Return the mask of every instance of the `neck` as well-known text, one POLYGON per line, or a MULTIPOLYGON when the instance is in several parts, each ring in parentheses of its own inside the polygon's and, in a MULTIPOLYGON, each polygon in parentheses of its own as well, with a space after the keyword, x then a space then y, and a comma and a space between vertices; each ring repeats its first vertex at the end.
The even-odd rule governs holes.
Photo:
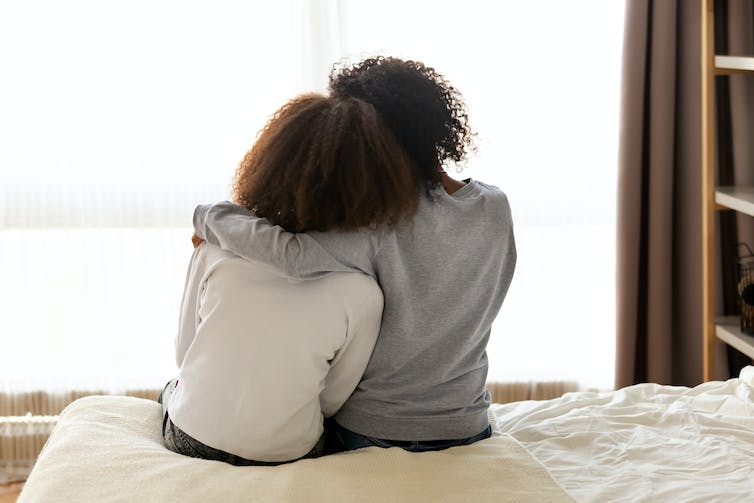
POLYGON ((461 181, 456 180, 450 177, 444 172, 441 173, 442 179, 441 183, 444 189, 448 194, 452 194, 458 190, 466 185, 466 183, 461 181))

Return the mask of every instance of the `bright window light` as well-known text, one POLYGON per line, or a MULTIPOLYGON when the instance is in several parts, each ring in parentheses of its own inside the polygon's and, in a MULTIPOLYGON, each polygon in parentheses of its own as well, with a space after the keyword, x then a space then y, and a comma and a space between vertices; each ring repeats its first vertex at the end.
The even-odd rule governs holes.
POLYGON ((228 198, 232 171, 270 114, 295 93, 323 88, 332 62, 379 53, 420 60, 444 73, 467 99, 472 125, 478 133, 478 152, 456 176, 476 178, 499 186, 508 194, 513 210, 519 256, 517 272, 490 341, 490 380, 533 379, 575 379, 585 386, 612 387, 615 331, 615 196, 623 2, 616 0, 464 1, 421 1, 293 0, 277 2, 34 1, 0 3, 0 223, 0 318, 0 386, 34 386, 67 383, 143 383, 156 387, 175 374, 173 344, 186 269, 191 251, 191 214, 195 204, 228 198))

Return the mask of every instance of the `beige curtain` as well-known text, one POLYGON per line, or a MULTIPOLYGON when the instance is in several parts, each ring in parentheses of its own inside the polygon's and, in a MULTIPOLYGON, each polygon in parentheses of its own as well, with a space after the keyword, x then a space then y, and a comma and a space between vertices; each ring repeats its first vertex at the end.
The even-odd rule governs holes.
POLYGON ((700 7, 698 1, 670 0, 630 0, 626 2, 618 198, 616 388, 647 381, 663 383, 692 384, 701 380, 701 291, 700 100, 700 7))
MULTIPOLYGON (((626 4, 618 199, 616 388, 640 382, 652 382, 693 386, 702 381, 701 247, 701 0, 630 0, 626 4)), ((733 138, 732 175, 739 184, 754 182, 752 158, 752 81, 741 80, 749 77, 737 76, 730 79, 730 130, 721 141, 733 138)), ((718 31, 730 45, 730 53, 753 54, 751 0, 732 0, 721 7, 728 9, 729 31, 725 25, 718 31)), ((751 232, 751 222, 740 220, 726 239, 734 241, 751 232)), ((730 254, 736 243, 721 244, 720 249, 730 254)), ((720 299, 720 309, 731 310, 731 298, 724 302, 720 299)), ((718 79, 718 87, 722 89, 729 82, 718 79)))

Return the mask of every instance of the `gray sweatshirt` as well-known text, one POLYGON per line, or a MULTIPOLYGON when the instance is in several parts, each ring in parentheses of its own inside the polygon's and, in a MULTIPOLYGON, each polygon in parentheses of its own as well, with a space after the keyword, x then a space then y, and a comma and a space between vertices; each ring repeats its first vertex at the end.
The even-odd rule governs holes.
POLYGON ((492 323, 498 313, 514 274, 516 254, 510 208, 505 194, 494 186, 472 180, 450 196, 441 187, 422 197, 415 215, 392 228, 363 229, 349 232, 316 232, 293 234, 229 202, 198 206, 194 214, 195 231, 200 237, 242 257, 267 264, 295 278, 315 277, 333 271, 360 271, 375 277, 383 291, 385 301, 380 334, 362 380, 335 418, 339 424, 357 433, 381 439, 419 441, 466 438, 482 432, 488 425, 489 394, 485 389, 488 364, 486 349, 492 323))

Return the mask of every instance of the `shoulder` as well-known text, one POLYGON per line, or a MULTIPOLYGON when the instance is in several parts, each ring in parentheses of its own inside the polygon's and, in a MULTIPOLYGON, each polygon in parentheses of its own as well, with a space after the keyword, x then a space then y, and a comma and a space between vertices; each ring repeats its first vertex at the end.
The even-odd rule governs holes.
MULTIPOLYGON (((358 293, 359 295, 372 298, 377 297, 382 297, 382 292, 378 284, 374 278, 366 274, 358 272, 333 272, 319 279, 328 282, 329 282, 332 288, 336 288, 340 290, 344 293, 358 293)), ((352 300, 359 300, 357 298, 352 300)))
POLYGON ((200 269, 203 274, 203 281, 222 281, 224 286, 237 285, 239 288, 256 280, 277 278, 290 279, 284 272, 272 266, 253 260, 241 257, 218 246, 205 242, 197 248, 197 255, 201 261, 200 269))
POLYGON ((477 180, 471 178, 468 183, 473 185, 476 189, 477 193, 481 196, 507 203, 508 199, 506 193, 500 188, 494 185, 477 180))
POLYGON ((476 180, 472 180, 468 183, 472 183, 475 185, 478 197, 483 199, 488 207, 499 216, 507 220, 511 220, 511 209, 507 194, 497 186, 476 180))
POLYGON ((511 219, 511 210, 507 195, 503 190, 494 185, 473 179, 468 179, 465 187, 458 191, 458 195, 453 199, 464 201, 466 205, 478 215, 483 214, 496 220, 502 219, 507 221, 511 219))
POLYGON ((347 310, 353 314, 362 314, 366 312, 382 311, 384 299, 383 293, 375 279, 366 274, 355 272, 338 272, 336 273, 331 273, 322 279, 329 282, 331 287, 339 292, 343 299, 347 310))
POLYGON ((347 337, 350 338, 357 334, 365 340, 375 341, 379 333, 384 306, 384 298, 383 293, 375 279, 365 274, 357 273, 334 273, 339 275, 338 280, 346 295, 343 298, 343 308, 348 321, 347 337))
POLYGON ((216 245, 204 241, 197 249, 198 254, 206 265, 208 273, 219 265, 227 262, 232 263, 236 262, 239 266, 250 262, 228 251, 223 249, 216 245))

